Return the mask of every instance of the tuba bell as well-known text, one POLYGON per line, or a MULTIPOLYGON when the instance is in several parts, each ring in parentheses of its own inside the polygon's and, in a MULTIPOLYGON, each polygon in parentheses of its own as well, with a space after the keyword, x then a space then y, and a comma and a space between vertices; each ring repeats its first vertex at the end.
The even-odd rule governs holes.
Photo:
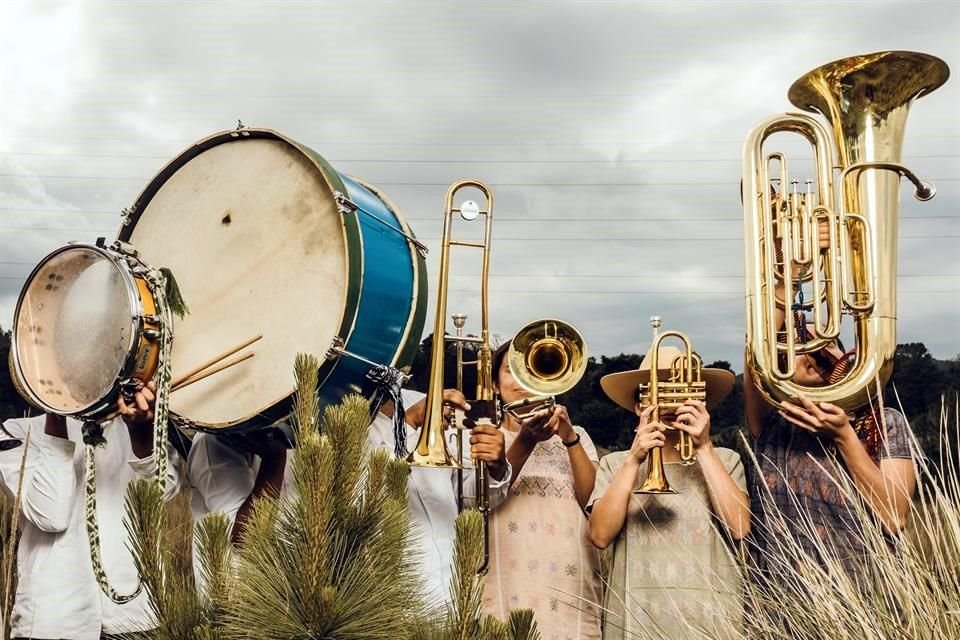
POLYGON ((825 116, 830 130, 809 115, 792 113, 770 116, 751 130, 744 145, 742 195, 745 219, 746 328, 746 363, 759 389, 769 402, 792 401, 802 392, 814 402, 831 402, 849 411, 868 402, 877 383, 882 386, 891 375, 895 348, 897 233, 900 178, 905 177, 913 183, 917 200, 929 200, 936 191, 900 163, 902 141, 909 109, 914 100, 935 90, 947 80, 950 70, 940 58, 913 52, 892 51, 850 57, 821 66, 798 79, 789 90, 789 100, 798 108, 825 116), (806 387, 793 382, 795 356, 820 350, 840 335, 842 316, 852 317, 856 360, 843 380, 821 387, 806 387), (781 132, 799 133, 813 148, 816 176, 802 193, 789 175, 785 154, 775 152, 764 155, 763 144, 769 136, 781 132), (808 340, 797 339, 795 314, 786 311, 783 335, 775 320, 777 307, 788 309, 805 285, 811 294, 794 305, 793 310, 812 311, 814 328, 808 340), (825 223, 829 231, 829 247, 821 252, 818 245, 818 224, 825 223), (792 183, 793 193, 770 193, 773 180, 783 188, 792 183), (784 282, 784 300, 775 294, 776 280, 784 282), (834 170, 840 171, 835 191, 834 170))

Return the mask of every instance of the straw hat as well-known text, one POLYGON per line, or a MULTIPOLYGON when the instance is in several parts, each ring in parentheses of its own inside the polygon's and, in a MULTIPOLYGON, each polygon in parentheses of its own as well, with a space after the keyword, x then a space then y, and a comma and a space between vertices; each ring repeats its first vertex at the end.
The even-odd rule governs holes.
MULTIPOLYGON (((601 380, 601 386, 607 396, 617 404, 631 412, 635 411, 635 393, 639 385, 649 383, 652 350, 647 352, 638 369, 605 375, 601 380)), ((725 398, 733 388, 735 377, 733 373, 727 370, 714 368, 702 368, 702 378, 706 383, 707 409, 712 408, 725 398)), ((658 377, 662 382, 669 374, 669 365, 683 353, 675 346, 661 346, 658 355, 658 377)))

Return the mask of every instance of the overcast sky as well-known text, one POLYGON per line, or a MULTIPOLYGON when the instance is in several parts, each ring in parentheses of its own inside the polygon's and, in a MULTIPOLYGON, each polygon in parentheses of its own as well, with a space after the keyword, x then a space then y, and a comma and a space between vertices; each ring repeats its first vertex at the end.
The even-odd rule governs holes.
MULTIPOLYGON (((66 242, 115 235, 121 209, 130 204, 157 169, 193 141, 236 124, 273 128, 312 147, 340 169, 381 187, 430 247, 430 284, 435 282, 443 196, 450 181, 471 176, 489 182, 496 194, 491 287, 492 331, 508 336, 527 320, 550 315, 571 321, 583 331, 593 355, 645 351, 650 341, 649 315, 664 315, 664 327, 686 331, 706 360, 728 359, 740 370, 743 344, 743 223, 738 191, 741 146, 749 129, 766 115, 791 109, 785 93, 794 79, 820 64, 849 55, 887 49, 919 50, 939 56, 960 75, 960 4, 953 2, 367 2, 7 2, 0 9, 0 326, 9 326, 17 294, 31 268, 43 255, 66 242)), ((923 341, 938 358, 954 357, 960 352, 960 82, 955 77, 935 93, 915 103, 907 127, 903 161, 939 189, 934 201, 919 204, 903 188, 899 234, 898 341, 923 341)), ((477 262, 468 255, 457 263, 448 307, 476 318, 477 262)))

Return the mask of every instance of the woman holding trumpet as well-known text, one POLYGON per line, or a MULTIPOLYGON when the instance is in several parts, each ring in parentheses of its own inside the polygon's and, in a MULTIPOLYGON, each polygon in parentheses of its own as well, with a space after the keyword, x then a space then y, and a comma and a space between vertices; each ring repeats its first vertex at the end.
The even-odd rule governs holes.
MULTIPOLYGON (((719 369, 702 369, 703 399, 678 400, 679 407, 662 407, 650 403, 652 349, 637 370, 607 375, 600 382, 609 399, 640 416, 631 450, 606 455, 601 462, 594 491, 589 503, 591 540, 602 550, 614 543, 611 578, 606 597, 605 639, 633 638, 641 630, 655 637, 694 637, 699 630, 707 637, 726 637, 740 626, 741 612, 739 573, 715 521, 719 522, 732 539, 741 540, 750 530, 750 514, 744 472, 739 455, 732 450, 712 447, 709 409, 721 401, 733 387, 733 373, 719 369), (658 474, 652 468, 662 454, 662 461, 669 465, 669 481, 651 482, 658 474), (686 462, 677 447, 684 433, 689 439, 686 462)), ((665 377, 682 353, 674 347, 660 347, 657 356, 658 377, 665 377)))
MULTIPOLYGON (((501 424, 507 447, 507 458, 513 470, 513 481, 506 501, 491 514, 491 561, 485 581, 485 611, 504 620, 512 609, 526 607, 534 610, 538 625, 544 638, 571 639, 600 639, 600 611, 596 604, 600 600, 599 553, 589 542, 589 527, 583 509, 593 489, 598 462, 597 452, 587 432, 572 423, 565 406, 555 405, 525 415, 505 413, 501 424)), ((497 349, 493 359, 494 385, 501 404, 514 403, 534 395, 518 383, 509 365, 507 356, 510 342, 497 349)))

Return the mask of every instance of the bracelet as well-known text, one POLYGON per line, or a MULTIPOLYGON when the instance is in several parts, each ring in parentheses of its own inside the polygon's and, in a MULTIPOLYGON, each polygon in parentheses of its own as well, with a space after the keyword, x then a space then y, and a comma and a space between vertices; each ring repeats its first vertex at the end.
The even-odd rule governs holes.
POLYGON ((581 436, 578 432, 575 439, 570 442, 562 441, 563 445, 567 448, 571 448, 576 445, 580 443, 581 439, 581 436))

